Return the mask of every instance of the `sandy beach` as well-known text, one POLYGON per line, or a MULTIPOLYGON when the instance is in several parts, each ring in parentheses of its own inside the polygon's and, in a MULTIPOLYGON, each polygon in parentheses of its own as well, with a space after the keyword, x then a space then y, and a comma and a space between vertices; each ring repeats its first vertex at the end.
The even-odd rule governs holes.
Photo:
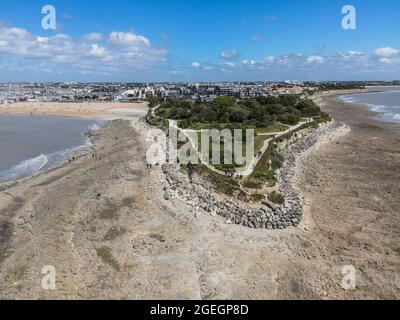
MULTIPOLYGON (((287 299, 400 299, 400 249, 399 245, 400 217, 399 179, 400 175, 400 127, 372 119, 373 113, 363 107, 342 103, 327 95, 319 99, 323 109, 348 126, 333 136, 323 139, 298 160, 296 184, 305 197, 306 211, 299 227, 282 230, 252 229, 237 225, 227 224, 225 219, 198 210, 176 198, 165 200, 164 193, 167 184, 161 168, 146 169, 145 162, 147 125, 137 120, 114 120, 108 127, 95 131, 92 149, 83 151, 73 161, 31 178, 0 186, 0 299, 287 299), (345 291, 342 287, 342 267, 352 265, 357 271, 357 289, 345 291), (42 267, 53 265, 57 271, 56 290, 42 290, 42 267)), ((62 115, 76 115, 82 111, 84 116, 95 115, 112 116, 114 110, 77 106, 62 115)), ((55 114, 60 106, 54 106, 49 114, 55 114)), ((38 105, 36 112, 47 112, 38 105)))
POLYGON ((36 102, 17 102, 19 103, 5 104, 0 104, 0 114, 13 115, 36 115, 59 116, 64 116, 79 117, 92 118, 115 119, 127 114, 131 115, 144 116, 147 112, 147 103, 129 103, 107 102, 84 102, 80 103, 36 102))

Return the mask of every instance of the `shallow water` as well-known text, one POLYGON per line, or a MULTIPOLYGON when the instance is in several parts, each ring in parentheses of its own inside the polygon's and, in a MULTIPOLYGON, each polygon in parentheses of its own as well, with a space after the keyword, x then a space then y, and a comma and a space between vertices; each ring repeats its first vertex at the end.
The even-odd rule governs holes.
POLYGON ((75 118, 59 117, 37 116, 0 116, 0 181, 8 181, 13 180, 30 175, 42 169, 48 168, 68 158, 68 155, 85 147, 91 143, 84 133, 105 125, 105 121, 90 120, 75 118))
POLYGON ((377 118, 383 121, 394 123, 400 123, 400 87, 390 87, 392 88, 384 87, 379 87, 377 88, 371 89, 367 92, 363 93, 347 95, 342 96, 341 99, 346 102, 365 105, 374 111, 380 113, 377 118))

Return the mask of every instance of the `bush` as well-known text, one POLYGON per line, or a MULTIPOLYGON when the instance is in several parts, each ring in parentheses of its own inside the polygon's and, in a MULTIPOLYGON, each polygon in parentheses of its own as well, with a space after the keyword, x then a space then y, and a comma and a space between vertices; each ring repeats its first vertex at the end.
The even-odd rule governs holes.
POLYGON ((242 185, 244 188, 253 189, 261 189, 263 186, 263 182, 259 180, 252 179, 248 179, 244 181, 243 181, 242 185))
POLYGON ((284 158, 281 154, 279 154, 276 148, 272 148, 271 153, 272 158, 271 163, 271 167, 273 171, 275 171, 283 166, 284 158))
POLYGON ((103 261, 104 262, 112 266, 116 271, 120 271, 120 266, 117 260, 113 256, 111 248, 104 246, 101 247, 97 249, 97 254, 103 261))
POLYGON ((270 194, 268 195, 268 199, 272 202, 279 205, 283 205, 285 200, 283 195, 274 191, 270 194))
POLYGON ((275 180, 275 178, 274 173, 267 169, 265 170, 254 171, 253 178, 258 179, 264 181, 271 180, 275 180))

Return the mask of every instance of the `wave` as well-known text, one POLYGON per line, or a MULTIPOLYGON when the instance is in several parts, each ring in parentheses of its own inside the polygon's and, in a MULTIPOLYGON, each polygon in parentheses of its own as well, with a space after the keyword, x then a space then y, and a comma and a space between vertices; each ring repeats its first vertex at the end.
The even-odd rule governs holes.
POLYGON ((90 146, 91 144, 90 139, 86 139, 85 143, 81 145, 73 147, 68 148, 63 150, 52 153, 48 155, 49 163, 49 165, 54 165, 62 161, 67 159, 69 155, 73 154, 82 150, 90 146))
POLYGON ((101 128, 102 127, 97 124, 92 124, 94 125, 89 126, 89 131, 95 131, 101 128))
POLYGON ((30 176, 36 173, 45 168, 52 167, 65 160, 72 154, 76 153, 86 148, 91 145, 90 139, 86 139, 85 143, 81 145, 69 148, 46 155, 42 154, 34 158, 29 159, 22 162, 1 173, 0 174, 0 181, 12 181, 24 177, 30 176))
MULTIPOLYGON (((348 96, 344 95, 339 97, 343 102, 364 105, 373 111, 378 113, 377 118, 383 121, 395 123, 400 123, 400 113, 398 113, 400 106, 387 105, 377 104, 368 103, 359 99, 359 97, 353 96, 348 96)), ((394 90, 392 91, 387 91, 384 93, 396 93, 400 91, 394 90)), ((364 96, 369 93, 363 93, 358 96, 364 96)), ((382 91, 378 93, 383 93, 382 91)))
POLYGON ((348 96, 340 96, 339 98, 343 101, 345 102, 352 103, 356 102, 357 100, 356 98, 348 96))
POLYGON ((363 104, 367 106, 373 111, 378 112, 382 112, 382 109, 386 108, 388 106, 382 105, 378 105, 366 103, 360 103, 363 104))
POLYGON ((30 159, 24 161, 14 166, 0 174, 0 181, 8 181, 13 180, 20 177, 31 175, 40 170, 49 162, 48 157, 42 154, 37 157, 30 159))
POLYGON ((97 122, 93 124, 88 126, 89 131, 95 131, 103 128, 107 125, 108 121, 106 120, 102 120, 100 119, 95 121, 97 122))

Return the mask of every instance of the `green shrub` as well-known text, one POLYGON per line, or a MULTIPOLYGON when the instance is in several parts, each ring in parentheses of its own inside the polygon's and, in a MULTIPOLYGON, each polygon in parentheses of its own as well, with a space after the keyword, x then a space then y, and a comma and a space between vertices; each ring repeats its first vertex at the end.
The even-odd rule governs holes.
POLYGON ((246 179, 242 184, 242 185, 244 188, 253 189, 260 189, 262 188, 264 183, 262 181, 254 179, 246 179))
POLYGON ((275 179, 274 173, 271 171, 267 169, 263 170, 259 170, 254 172, 253 177, 253 178, 258 179, 264 181, 268 180, 272 180, 275 179))
POLYGON ((283 195, 274 191, 268 195, 268 199, 272 202, 279 205, 285 204, 284 203, 285 200, 283 195))
POLYGON ((114 257, 112 253, 112 249, 106 246, 103 246, 97 249, 97 254, 103 261, 104 262, 112 266, 116 271, 120 271, 120 266, 118 262, 114 257))
POLYGON ((109 229, 105 235, 104 238, 104 240, 109 241, 113 240, 118 237, 126 233, 126 231, 127 231, 125 227, 120 227, 114 226, 110 228, 109 229))

